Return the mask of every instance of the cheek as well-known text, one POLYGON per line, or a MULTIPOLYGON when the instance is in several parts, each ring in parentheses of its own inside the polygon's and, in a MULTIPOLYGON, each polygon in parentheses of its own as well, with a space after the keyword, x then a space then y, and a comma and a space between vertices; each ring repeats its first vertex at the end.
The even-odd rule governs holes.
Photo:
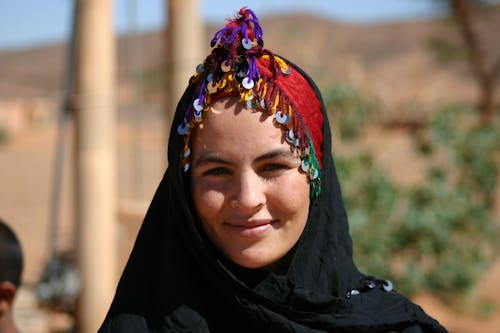
POLYGON ((202 221, 210 223, 212 219, 216 217, 220 212, 221 208, 222 209, 225 198, 221 192, 210 190, 206 190, 202 188, 204 187, 194 185, 192 189, 193 200, 197 212, 202 221))
POLYGON ((295 177, 285 180, 275 187, 275 191, 273 191, 272 200, 269 204, 281 213, 289 216, 290 217, 295 217, 303 219, 306 219, 308 214, 310 201, 309 194, 309 184, 304 175, 300 174, 300 177, 295 177))

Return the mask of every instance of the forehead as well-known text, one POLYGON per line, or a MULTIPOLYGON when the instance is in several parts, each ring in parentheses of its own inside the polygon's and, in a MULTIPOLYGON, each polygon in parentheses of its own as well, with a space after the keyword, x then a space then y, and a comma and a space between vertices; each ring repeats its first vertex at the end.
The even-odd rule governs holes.
POLYGON ((230 148, 241 151, 258 148, 264 149, 284 145, 283 134, 282 129, 273 121, 273 117, 268 115, 264 112, 252 110, 248 109, 244 103, 237 97, 225 97, 215 102, 211 107, 207 109, 202 123, 194 129, 193 133, 192 142, 194 151, 198 150, 202 147, 211 149, 230 148))

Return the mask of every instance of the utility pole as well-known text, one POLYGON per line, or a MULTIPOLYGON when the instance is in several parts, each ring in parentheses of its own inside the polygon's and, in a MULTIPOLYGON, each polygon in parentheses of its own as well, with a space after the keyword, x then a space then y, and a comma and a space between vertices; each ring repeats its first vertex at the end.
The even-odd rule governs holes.
POLYGON ((116 284, 116 245, 115 238, 116 232, 115 149, 114 116, 115 60, 113 24, 113 0, 77 0, 75 92, 75 113, 76 127, 75 148, 76 224, 77 256, 81 285, 80 295, 77 307, 77 331, 81 333, 96 332, 103 320, 111 302, 116 284))
POLYGON ((170 128, 171 121, 175 112, 175 108, 177 103, 188 84, 188 80, 195 71, 196 65, 203 61, 202 54, 204 48, 202 44, 203 34, 203 23, 201 20, 199 6, 199 0, 167 0, 168 19, 166 33, 166 48, 167 52, 166 56, 167 62, 166 71, 167 99, 167 128, 170 128))

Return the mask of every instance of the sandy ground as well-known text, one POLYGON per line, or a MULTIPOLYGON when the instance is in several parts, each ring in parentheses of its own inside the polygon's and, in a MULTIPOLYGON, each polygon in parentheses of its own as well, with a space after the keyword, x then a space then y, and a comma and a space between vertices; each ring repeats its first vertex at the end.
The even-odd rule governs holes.
MULTIPOLYGON (((0 216, 12 226, 19 236, 25 252, 26 264, 23 278, 24 286, 16 302, 17 315, 22 331, 26 333, 56 332, 71 325, 71 318, 37 309, 32 289, 38 280, 49 255, 49 234, 51 194, 53 187, 53 176, 55 137, 55 130, 51 127, 44 127, 25 133, 19 134, 0 146, 0 216)), ((117 173, 119 200, 119 223, 118 234, 120 254, 119 262, 120 272, 124 265, 149 202, 163 173, 166 149, 162 143, 164 139, 160 125, 150 125, 148 129, 143 129, 140 139, 136 130, 119 126, 117 138, 117 173), (136 156, 141 156, 142 162, 138 164, 136 156)), ((434 316, 453 333, 479 332, 486 333, 500 333, 500 312, 485 318, 477 318, 467 314, 454 312, 444 303, 427 295, 420 295, 414 299, 430 314, 434 316)), ((62 250, 70 248, 74 241, 72 218, 73 213, 71 158, 71 141, 67 145, 64 171, 62 175, 63 184, 61 198, 60 222, 57 247, 62 250)), ((489 297, 500 305, 500 261, 486 274, 480 287, 478 293, 489 297)), ((385 146, 394 151, 385 151, 385 156, 396 158, 397 154, 407 150, 405 140, 399 136, 392 137, 391 144, 385 146)), ((390 159, 384 158, 381 163, 390 164, 390 159)), ((381 139, 379 135, 373 138, 381 139)))
MULTIPOLYGON (((23 277, 23 287, 16 301, 17 315, 22 331, 26 333, 40 333, 59 330, 71 324, 71 319, 63 315, 37 309, 34 289, 49 257, 51 237, 49 231, 51 216, 52 193, 54 189, 54 174, 56 132, 53 127, 44 127, 25 133, 18 134, 0 146, 0 217, 12 227, 19 237, 22 244, 25 257, 25 266, 23 277)), ((137 127, 133 128, 120 127, 117 132, 117 183, 119 199, 117 238, 119 251, 118 274, 122 271, 151 198, 162 175, 165 161, 161 132, 153 126, 142 132, 141 138, 137 140, 137 127), (137 162, 138 155, 142 157, 142 163, 137 162), (127 144, 133 140, 135 144, 127 144)), ((69 132, 65 152, 63 172, 60 176, 62 181, 57 239, 57 250, 62 251, 71 250, 75 240, 73 218, 73 197, 71 191, 73 186, 72 153, 72 138, 69 132)))

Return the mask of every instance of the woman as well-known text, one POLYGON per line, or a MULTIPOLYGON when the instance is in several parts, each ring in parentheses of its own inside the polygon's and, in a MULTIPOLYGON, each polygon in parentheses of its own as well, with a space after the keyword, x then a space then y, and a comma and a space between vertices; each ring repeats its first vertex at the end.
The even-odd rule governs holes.
POLYGON ((262 33, 257 17, 250 9, 242 8, 233 20, 216 33, 212 41, 213 51, 198 68, 177 107, 169 141, 169 166, 152 202, 117 290, 116 296, 100 332, 407 332, 446 332, 443 328, 418 307, 394 291, 390 282, 367 277, 358 271, 352 259, 352 246, 339 186, 330 152, 331 138, 327 117, 319 92, 312 80, 296 66, 263 48, 262 33))

